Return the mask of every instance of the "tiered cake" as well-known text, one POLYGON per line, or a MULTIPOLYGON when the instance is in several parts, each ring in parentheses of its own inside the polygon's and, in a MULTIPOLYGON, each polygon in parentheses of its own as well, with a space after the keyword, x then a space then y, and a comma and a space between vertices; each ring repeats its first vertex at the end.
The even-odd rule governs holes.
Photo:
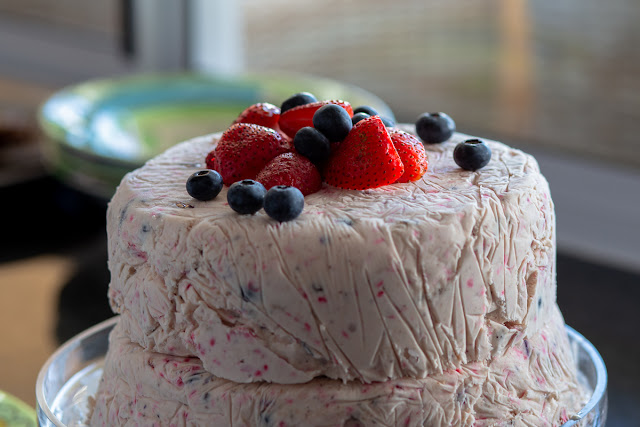
POLYGON ((220 138, 219 134, 181 143, 125 177, 110 204, 108 214, 110 301, 120 318, 113 334, 90 425, 325 426, 429 426, 560 425, 579 409, 584 399, 556 300, 554 209, 548 187, 533 157, 497 142, 486 141, 493 153, 489 165, 473 173, 460 169, 451 157, 455 144, 469 137, 457 133, 444 144, 426 146, 430 169, 419 181, 359 191, 340 189, 324 184, 320 191, 305 197, 304 212, 293 221, 278 223, 262 212, 240 216, 228 207, 225 187, 216 199, 204 202, 193 199, 185 192, 186 177, 204 168, 204 159, 220 138))

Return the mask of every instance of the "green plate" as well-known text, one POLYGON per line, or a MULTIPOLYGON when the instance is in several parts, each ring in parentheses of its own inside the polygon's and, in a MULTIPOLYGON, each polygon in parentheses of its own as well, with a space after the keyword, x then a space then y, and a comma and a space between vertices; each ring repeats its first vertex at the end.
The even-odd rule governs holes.
POLYGON ((375 108, 383 115, 393 118, 393 114, 387 105, 371 93, 359 88, 332 80, 307 76, 276 73, 272 74, 246 75, 233 78, 194 74, 178 74, 142 75, 123 78, 90 81, 61 90, 46 101, 40 109, 40 124, 48 140, 45 144, 44 157, 47 168, 62 180, 86 193, 108 200, 125 173, 142 165, 145 161, 167 149, 171 145, 196 136, 224 130, 248 106, 257 102, 270 102, 277 105, 292 94, 302 91, 312 92, 320 99, 343 99, 355 106, 369 105, 375 108))
POLYGON ((36 427, 37 425, 35 410, 22 401, 13 396, 1 391, 0 392, 0 427, 36 427))

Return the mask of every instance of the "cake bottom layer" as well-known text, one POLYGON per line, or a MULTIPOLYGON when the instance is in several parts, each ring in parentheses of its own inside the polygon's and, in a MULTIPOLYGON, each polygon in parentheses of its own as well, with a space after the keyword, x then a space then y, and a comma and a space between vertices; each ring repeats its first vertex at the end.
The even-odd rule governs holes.
POLYGON ((558 311, 542 331, 532 338, 517 333, 511 347, 500 357, 488 363, 476 362, 424 379, 403 379, 367 384, 318 378, 304 384, 289 385, 261 382, 241 384, 214 377, 204 369, 199 359, 170 356, 146 351, 131 342, 118 325, 112 332, 102 380, 99 387, 90 421, 91 426, 290 426, 451 426, 494 426, 498 425, 559 426, 581 407, 588 397, 575 378, 576 371, 561 317, 558 311))

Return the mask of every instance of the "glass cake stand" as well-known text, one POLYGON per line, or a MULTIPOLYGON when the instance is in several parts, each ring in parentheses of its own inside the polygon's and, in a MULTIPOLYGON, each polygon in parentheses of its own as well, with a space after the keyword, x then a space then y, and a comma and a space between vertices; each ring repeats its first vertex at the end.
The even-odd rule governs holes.
MULTIPOLYGON (((108 346, 108 336, 117 321, 117 316, 96 325, 73 338, 63 345, 49 358, 40 371, 36 385, 37 413, 39 425, 45 427, 75 427, 86 426, 90 398, 95 394, 101 377, 104 360, 108 346)), ((607 410, 607 371, 601 356, 592 344, 572 328, 565 326, 577 362, 580 379, 589 389, 593 390, 592 396, 582 410, 561 427, 601 427, 605 425, 607 410)))

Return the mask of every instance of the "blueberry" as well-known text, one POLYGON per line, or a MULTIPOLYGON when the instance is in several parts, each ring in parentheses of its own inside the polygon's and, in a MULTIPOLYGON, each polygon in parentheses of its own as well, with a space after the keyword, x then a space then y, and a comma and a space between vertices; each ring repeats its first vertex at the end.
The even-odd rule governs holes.
POLYGON ((364 112, 357 112, 359 113, 355 113, 351 119, 352 120, 352 124, 354 125, 360 121, 370 117, 370 115, 364 112))
POLYGON ((202 170, 191 175, 186 182, 186 189, 189 195, 196 199, 203 201, 207 201, 216 197, 220 192, 223 186, 223 181, 221 176, 216 170, 202 170))
POLYGON ((264 200, 264 208, 266 213, 272 218, 280 222, 289 221, 294 219, 300 215, 304 207, 304 197, 301 191, 295 187, 289 186, 279 185, 271 188, 267 193, 264 200))
POLYGON ((295 135, 293 141, 296 151, 300 154, 308 158, 313 164, 320 164, 329 157, 330 151, 330 143, 326 136, 316 129, 312 127, 302 127, 295 135))
POLYGON ((440 143, 446 141, 452 136, 456 129, 455 122, 446 113, 438 112, 436 113, 424 113, 418 117, 415 125, 417 134, 424 143, 431 144, 440 143))
POLYGON ((375 109, 369 106, 365 105, 357 107, 353 110, 354 114, 354 115, 358 113, 364 113, 370 116, 380 115, 379 114, 375 109))
POLYGON ((284 101, 281 106, 280 111, 281 114, 290 109, 298 106, 308 104, 317 101, 316 97, 312 94, 308 92, 301 92, 293 95, 284 101))
POLYGON ((470 139, 460 143, 455 147, 453 157, 457 165, 466 170, 475 171, 487 165, 491 158, 491 151, 488 145, 484 141, 477 139, 470 139))
POLYGON ((386 127, 394 127, 396 124, 394 120, 390 118, 380 116, 381 120, 385 126, 386 127))
POLYGON ((381 119, 385 127, 394 127, 396 124, 394 120, 388 117, 384 117, 379 114, 375 109, 367 105, 363 105, 358 107, 354 109, 354 117, 352 118, 353 124, 354 124, 363 119, 365 117, 361 118, 355 119, 355 116, 360 113, 364 113, 368 116, 380 116, 381 119))
POLYGON ((327 137, 330 142, 336 142, 344 139, 352 128, 352 124, 351 117, 345 109, 336 104, 326 104, 318 109, 314 114, 312 120, 313 126, 327 137))
POLYGON ((231 208, 236 212, 240 214, 254 214, 263 207, 266 191, 266 190, 262 184, 256 181, 249 179, 235 182, 229 188, 227 195, 227 200, 231 208))

